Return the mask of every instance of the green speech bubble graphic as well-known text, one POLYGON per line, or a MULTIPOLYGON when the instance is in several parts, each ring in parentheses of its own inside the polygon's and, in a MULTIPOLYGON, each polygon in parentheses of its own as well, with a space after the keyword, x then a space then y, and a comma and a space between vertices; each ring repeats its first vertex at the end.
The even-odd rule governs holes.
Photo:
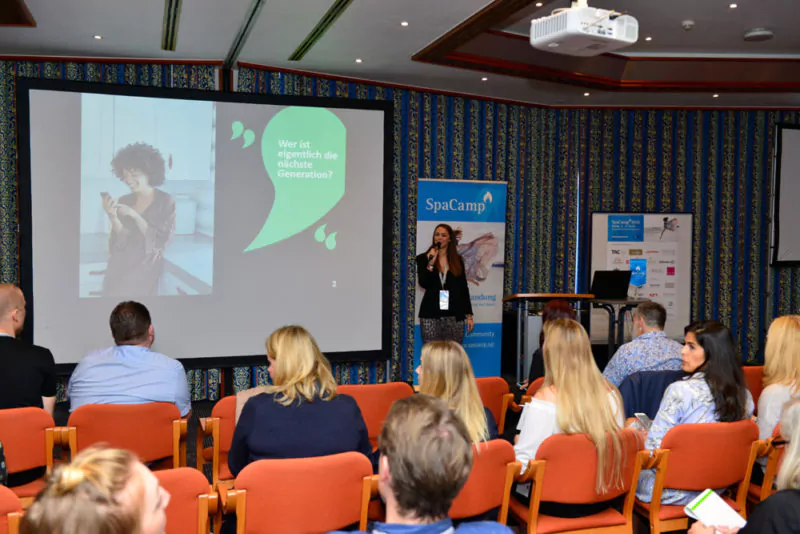
POLYGON ((276 114, 265 127, 261 142, 261 152, 266 171, 273 183, 275 191, 275 201, 262 229, 244 252, 252 251, 284 240, 304 230, 322 218, 342 199, 345 190, 346 148, 346 128, 335 114, 324 108, 289 107, 276 114))

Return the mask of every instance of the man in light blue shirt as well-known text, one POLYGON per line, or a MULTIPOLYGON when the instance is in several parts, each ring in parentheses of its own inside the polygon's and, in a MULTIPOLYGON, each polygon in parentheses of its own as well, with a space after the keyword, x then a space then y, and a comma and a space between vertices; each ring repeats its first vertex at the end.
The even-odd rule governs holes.
POLYGON ((618 387, 627 376, 642 371, 655 371, 682 370, 681 344, 668 338, 663 330, 666 322, 666 311, 664 307, 656 302, 648 301, 637 306, 633 313, 633 330, 635 337, 632 341, 619 347, 617 351, 607 365, 603 373, 604 377, 618 387))
POLYGON ((165 402, 175 404, 184 418, 192 409, 185 370, 180 362, 151 350, 154 339, 154 331, 148 309, 138 302, 128 301, 117 305, 110 316, 110 326, 116 346, 89 354, 78 365, 71 376, 68 387, 68 395, 70 399, 70 412, 85 404, 141 404, 153 402, 165 402))

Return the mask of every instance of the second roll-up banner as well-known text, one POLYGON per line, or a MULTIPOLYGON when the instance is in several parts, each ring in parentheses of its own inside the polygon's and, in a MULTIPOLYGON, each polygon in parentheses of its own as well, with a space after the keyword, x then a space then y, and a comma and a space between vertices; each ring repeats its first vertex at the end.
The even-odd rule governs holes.
MULTIPOLYGON (((422 253, 431 247, 433 234, 438 225, 447 224, 453 228, 458 245, 458 252, 463 258, 474 318, 474 330, 464 337, 463 345, 470 358, 476 376, 500 376, 503 283, 504 277, 506 198, 507 186, 504 182, 419 179, 418 186, 417 254, 422 253)), ((414 340, 415 344, 414 367, 418 367, 422 345, 419 312, 424 290, 417 282, 416 295, 414 340)))

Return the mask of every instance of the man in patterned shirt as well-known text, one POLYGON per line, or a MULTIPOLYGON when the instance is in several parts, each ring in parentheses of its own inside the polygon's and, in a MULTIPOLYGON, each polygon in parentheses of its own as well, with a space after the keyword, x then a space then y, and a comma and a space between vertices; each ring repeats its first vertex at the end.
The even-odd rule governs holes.
POLYGON ((648 301, 637 306, 633 313, 633 332, 635 337, 631 342, 622 345, 608 363, 603 373, 606 379, 618 387, 627 376, 642 371, 658 371, 681 370, 682 361, 681 352, 682 345, 668 338, 663 330, 666 322, 666 311, 664 307, 656 302, 648 301))

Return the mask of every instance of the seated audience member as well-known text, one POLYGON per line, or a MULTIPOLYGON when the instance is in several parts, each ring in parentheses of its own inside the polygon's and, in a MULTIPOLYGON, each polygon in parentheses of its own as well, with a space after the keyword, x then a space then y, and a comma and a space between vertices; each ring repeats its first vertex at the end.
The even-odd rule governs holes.
POLYGON ((127 301, 117 305, 110 315, 110 327, 116 346, 89 354, 76 367, 69 381, 68 390, 72 411, 84 405, 93 404, 141 404, 155 402, 173 403, 177 406, 183 418, 192 410, 187 379, 183 365, 178 361, 152 350, 154 339, 154 330, 149 312, 145 306, 137 302, 127 301))
POLYGON ((640 371, 675 371, 680 370, 682 365, 681 354, 681 344, 666 337, 664 330, 667 314, 665 308, 656 302, 648 301, 638 305, 633 312, 633 331, 634 339, 620 347, 608 363, 602 375, 618 388, 626 377, 640 371))
MULTIPOLYGON (((714 321, 698 321, 687 328, 682 355, 683 369, 689 376, 670 385, 665 392, 658 412, 647 434, 645 446, 649 451, 659 448, 664 437, 671 428, 683 424, 725 422, 733 422, 750 418, 755 407, 752 398, 746 386, 739 356, 730 330, 721 323, 714 321)), ((664 488, 660 503, 671 505, 686 505, 701 492, 670 488, 664 488)), ((645 502, 650 502, 655 480, 655 469, 641 471, 636 497, 645 502)))
POLYGON ((378 489, 386 508, 386 523, 374 523, 368 531, 377 534, 433 534, 460 533, 511 534, 511 529, 494 522, 463 523, 455 528, 447 516, 452 503, 466 482, 473 462, 473 441, 463 421, 441 399, 421 394, 395 401, 387 416, 379 440, 380 457, 378 475, 378 489))
MULTIPOLYGON (((777 318, 772 322, 768 331, 765 352, 765 361, 763 381, 764 387, 758 401, 758 411, 759 439, 767 439, 771 437, 780 419, 783 406, 798 393, 800 374, 800 316, 791 315, 777 318)), ((766 465, 766 458, 759 459, 760 470, 754 471, 754 481, 759 484, 763 479, 763 469, 766 465)))
POLYGON ((56 384, 55 363, 52 353, 47 349, 27 343, 17 338, 21 333, 24 326, 26 301, 20 289, 10 284, 0 284, 0 409, 27 407, 40 407, 53 414, 56 397, 56 384))
POLYGON ((420 363, 416 370, 419 378, 419 392, 441 398, 445 401, 448 405, 465 423, 473 443, 498 438, 497 426, 491 411, 484 407, 479 393, 469 358, 462 346, 455 341, 434 341, 425 344, 422 349, 420 363))
POLYGON ((268 369, 273 385, 260 388, 245 403, 235 429, 228 460, 231 473, 235 476, 249 463, 262 459, 304 458, 322 456, 351 451, 361 452, 373 460, 372 448, 365 423, 358 405, 351 396, 338 394, 329 362, 320 351, 315 340, 302 326, 285 326, 270 335, 266 342, 268 369))
POLYGON ((166 510, 170 497, 169 493, 161 487, 156 477, 128 451, 115 449, 89 448, 78 454, 69 464, 57 468, 48 481, 46 488, 41 492, 22 518, 20 533, 25 534, 164 534, 166 526, 166 510))
POLYGON ((528 378, 528 384, 541 377, 545 376, 545 367, 543 353, 543 349, 545 338, 545 332, 544 327, 547 323, 556 319, 576 319, 576 312, 569 302, 564 300, 557 299, 547 302, 542 311, 542 329, 539 335, 539 347, 532 355, 528 378))
MULTIPOLYGON (((601 493, 622 482, 622 442, 620 437, 623 421, 621 398, 617 389, 604 378, 595 364, 586 330, 577 322, 570 319, 557 319, 545 325, 545 341, 543 349, 545 365, 545 381, 530 403, 524 406, 518 426, 520 432, 515 445, 516 459, 526 468, 529 461, 534 460, 539 447, 545 439, 555 434, 586 434, 596 446, 598 455, 596 490, 601 493), (609 443, 614 461, 608 467, 609 443)), ((559 517, 579 517, 600 512, 610 506, 610 501, 591 505, 567 505, 556 503, 542 503, 540 509, 542 513, 559 517)), ((528 497, 530 485, 517 485, 516 492, 524 498, 528 497)))
POLYGON ((715 529, 700 523, 694 523, 688 534, 709 534, 724 533, 753 534, 795 534, 800 532, 800 399, 794 399, 785 404, 780 420, 782 437, 789 441, 776 481, 778 491, 761 503, 749 514, 746 526, 741 529, 719 527, 715 529))

